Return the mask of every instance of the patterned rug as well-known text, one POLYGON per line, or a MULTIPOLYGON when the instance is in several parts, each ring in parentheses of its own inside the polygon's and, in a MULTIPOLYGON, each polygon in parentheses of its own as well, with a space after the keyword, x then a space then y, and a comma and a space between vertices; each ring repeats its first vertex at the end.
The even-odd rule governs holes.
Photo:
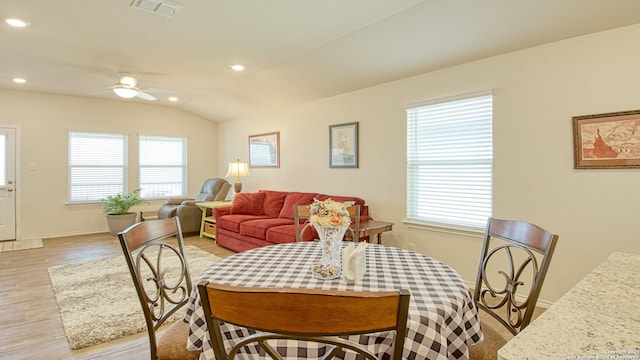
MULTIPOLYGON (((65 333, 71 349, 80 349, 147 330, 142 311, 124 256, 110 257, 86 262, 48 267, 49 275, 60 312, 65 333)), ((207 267, 220 259, 219 257, 193 246, 185 246, 192 279, 195 283, 199 276, 207 267)), ((168 324, 183 317, 187 306, 183 306, 167 323, 168 324)))
POLYGON ((22 250, 38 248, 43 248, 43 243, 41 239, 29 239, 27 240, 23 240, 15 241, 17 240, 8 241, 4 241, 0 242, 0 252, 6 252, 22 250))

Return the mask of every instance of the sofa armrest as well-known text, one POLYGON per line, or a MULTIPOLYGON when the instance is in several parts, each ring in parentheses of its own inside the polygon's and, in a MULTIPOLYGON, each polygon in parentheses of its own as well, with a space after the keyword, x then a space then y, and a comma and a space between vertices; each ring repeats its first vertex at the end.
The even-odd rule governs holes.
POLYGON ((231 205, 228 206, 218 207, 213 208, 212 211, 212 217, 217 221, 218 218, 225 215, 229 215, 231 211, 231 205))
POLYGON ((185 197, 174 197, 166 200, 165 201, 163 204, 164 205, 179 205, 183 203, 184 201, 189 200, 193 200, 193 198, 185 197))
POLYGON ((180 205, 185 206, 196 206, 196 201, 192 199, 190 199, 188 200, 182 201, 180 205))
POLYGON ((177 207, 176 214, 180 221, 181 228, 183 233, 188 233, 198 231, 200 230, 201 223, 202 217, 202 212, 200 208, 194 205, 184 205, 184 203, 177 207))

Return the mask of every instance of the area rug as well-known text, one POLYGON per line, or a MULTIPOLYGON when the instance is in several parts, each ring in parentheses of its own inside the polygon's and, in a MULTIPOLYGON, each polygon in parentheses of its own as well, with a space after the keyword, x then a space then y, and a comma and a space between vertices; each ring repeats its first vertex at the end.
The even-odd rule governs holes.
MULTIPOLYGON (((48 268, 50 278, 60 312, 65 333, 71 349, 80 349, 147 330, 142 311, 124 255, 79 263, 54 266, 48 268)), ((185 246, 192 279, 195 283, 199 276, 207 267, 220 259, 219 257, 193 246, 185 246)), ((166 324, 175 321, 183 317, 187 306, 183 306, 166 324)))
POLYGON ((38 248, 42 248, 43 244, 42 239, 36 239, 21 240, 17 241, 15 240, 9 241, 4 241, 0 242, 0 252, 7 252, 21 250, 31 249, 38 248))

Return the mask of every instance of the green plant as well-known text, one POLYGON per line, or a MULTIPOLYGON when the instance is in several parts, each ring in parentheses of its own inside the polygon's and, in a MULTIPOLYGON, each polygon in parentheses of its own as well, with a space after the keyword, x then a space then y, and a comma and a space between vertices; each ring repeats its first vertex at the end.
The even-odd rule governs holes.
POLYGON ((122 215, 127 214, 130 208, 136 205, 147 203, 147 201, 140 198, 139 194, 142 189, 137 189, 127 194, 119 194, 107 196, 107 197, 100 200, 102 204, 104 213, 114 215, 122 215))

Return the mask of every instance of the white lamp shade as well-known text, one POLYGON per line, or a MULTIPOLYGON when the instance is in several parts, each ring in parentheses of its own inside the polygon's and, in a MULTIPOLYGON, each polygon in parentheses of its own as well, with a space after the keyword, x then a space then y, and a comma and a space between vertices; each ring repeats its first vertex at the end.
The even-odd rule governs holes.
POLYGON ((224 176, 229 177, 243 177, 250 176, 249 170, 248 168, 248 164, 244 162, 230 162, 227 174, 224 176))

